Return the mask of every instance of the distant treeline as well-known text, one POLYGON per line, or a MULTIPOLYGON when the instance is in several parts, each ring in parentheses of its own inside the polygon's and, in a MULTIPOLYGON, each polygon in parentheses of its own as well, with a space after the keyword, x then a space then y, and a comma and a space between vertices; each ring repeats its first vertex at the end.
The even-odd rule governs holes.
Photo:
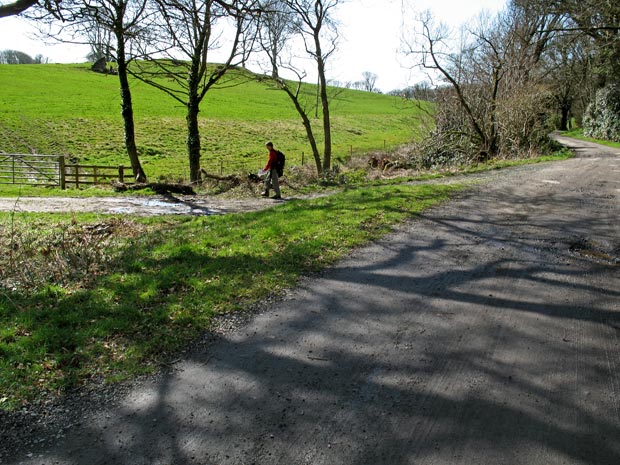
POLYGON ((47 64, 48 59, 41 55, 40 54, 33 58, 26 53, 20 51, 14 50, 4 50, 0 52, 0 64, 47 64))

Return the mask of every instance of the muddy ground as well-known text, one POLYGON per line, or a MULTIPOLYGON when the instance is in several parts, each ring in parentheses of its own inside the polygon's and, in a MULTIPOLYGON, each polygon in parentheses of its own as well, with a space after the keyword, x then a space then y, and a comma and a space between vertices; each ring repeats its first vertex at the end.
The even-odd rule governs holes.
POLYGON ((140 381, 113 399, 98 400, 97 393, 73 397, 65 403, 67 426, 49 425, 41 418, 0 418, 4 430, 14 432, 1 463, 42 464, 429 464, 586 464, 615 465, 620 461, 620 150, 564 139, 577 150, 577 158, 490 173, 457 198, 400 227, 388 237, 361 250, 323 274, 304 280, 283 299, 262 303, 252 319, 211 335, 159 376, 140 381))
POLYGON ((211 196, 185 195, 169 194, 171 195, 104 197, 38 197, 0 198, 0 211, 37 212, 80 212, 114 214, 129 214, 146 216, 171 214, 200 215, 223 214, 256 210, 273 207, 277 201, 260 197, 240 199, 222 199, 211 196))

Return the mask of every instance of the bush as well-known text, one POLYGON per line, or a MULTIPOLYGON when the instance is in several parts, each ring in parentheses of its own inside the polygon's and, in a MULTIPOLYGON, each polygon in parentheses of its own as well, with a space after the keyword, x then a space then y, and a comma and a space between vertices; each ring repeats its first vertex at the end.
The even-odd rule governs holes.
POLYGON ((499 146, 501 158, 508 159, 527 157, 534 153, 547 152, 549 148, 550 139, 548 135, 555 127, 553 121, 553 101, 548 89, 540 85, 530 85, 529 87, 515 89, 498 103, 497 114, 497 119, 499 123, 499 146))
POLYGON ((583 119, 584 135, 591 138, 620 142, 620 85, 613 84, 599 90, 596 94, 595 99, 588 107, 583 119))

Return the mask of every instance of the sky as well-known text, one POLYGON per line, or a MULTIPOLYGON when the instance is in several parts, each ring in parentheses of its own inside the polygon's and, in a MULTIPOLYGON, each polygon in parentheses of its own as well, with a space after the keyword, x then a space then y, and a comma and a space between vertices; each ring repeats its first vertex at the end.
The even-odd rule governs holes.
MULTIPOLYGON (((340 30, 341 36, 337 50, 328 63, 330 67, 328 78, 342 83, 360 81, 364 72, 371 72, 377 76, 376 87, 384 92, 409 86, 425 78, 417 72, 412 72, 403 54, 400 54, 403 16, 401 0, 345 0, 338 8, 338 19, 341 24, 340 30)), ((85 57, 89 50, 83 46, 71 46, 64 44, 46 44, 39 39, 33 38, 36 30, 24 20, 16 17, 0 18, 0 50, 8 49, 21 51, 33 57, 41 55, 48 59, 50 63, 80 63, 86 61, 85 57)), ((414 9, 418 11, 430 10, 436 18, 455 28, 475 18, 483 10, 494 13, 505 7, 506 0, 407 0, 409 5, 406 10, 406 19, 414 16, 414 9)), ((0 0, 2 4, 12 0, 0 0)))

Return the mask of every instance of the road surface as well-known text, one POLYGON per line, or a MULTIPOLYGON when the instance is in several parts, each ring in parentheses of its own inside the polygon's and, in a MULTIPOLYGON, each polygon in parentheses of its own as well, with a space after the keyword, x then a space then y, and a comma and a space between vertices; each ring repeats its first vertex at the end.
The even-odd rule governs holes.
POLYGON ((370 245, 319 276, 306 279, 282 300, 270 302, 247 324, 188 354, 163 375, 138 384, 114 404, 86 412, 79 422, 57 432, 53 440, 15 448, 15 455, 2 463, 39 464, 284 464, 391 464, 546 464, 620 465, 620 151, 566 140, 578 148, 575 159, 496 172, 454 200, 424 214, 376 244, 370 245))

